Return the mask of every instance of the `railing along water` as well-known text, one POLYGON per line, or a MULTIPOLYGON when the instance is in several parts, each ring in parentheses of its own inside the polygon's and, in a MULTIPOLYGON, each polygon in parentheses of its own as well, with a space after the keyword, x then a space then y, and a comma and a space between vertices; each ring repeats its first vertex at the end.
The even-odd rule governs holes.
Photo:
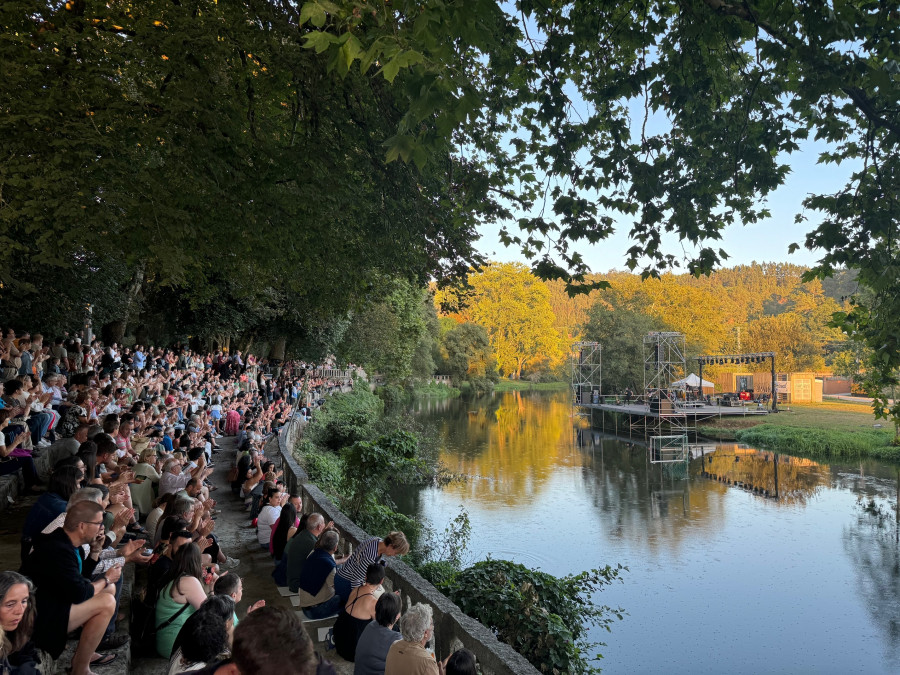
MULTIPOLYGON (((439 661, 458 649, 463 647, 475 653, 484 675, 539 675, 539 671, 510 646, 496 639, 494 633, 475 619, 467 615, 448 598, 406 564, 396 559, 388 559, 386 573, 395 590, 400 590, 404 599, 404 608, 411 603, 423 602, 432 606, 435 631, 435 653, 439 661)), ((322 514, 326 521, 332 520, 341 534, 341 551, 346 550, 346 544, 351 543, 356 547, 371 537, 340 511, 316 485, 310 482, 305 472, 292 455, 292 451, 302 432, 305 423, 297 416, 293 416, 275 437, 282 460, 283 477, 288 488, 302 497, 304 513, 317 512, 322 514)))

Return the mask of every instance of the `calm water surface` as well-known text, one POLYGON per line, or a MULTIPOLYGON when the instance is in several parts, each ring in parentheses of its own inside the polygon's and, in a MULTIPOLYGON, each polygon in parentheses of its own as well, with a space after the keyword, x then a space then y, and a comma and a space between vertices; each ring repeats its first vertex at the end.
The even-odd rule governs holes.
POLYGON ((611 586, 598 597, 600 603, 624 608, 629 615, 596 638, 607 643, 601 665, 606 673, 900 673, 900 560, 895 512, 898 486, 897 467, 867 460, 856 464, 827 464, 781 455, 778 459, 779 498, 767 498, 704 476, 704 472, 775 492, 775 455, 736 445, 719 445, 691 463, 687 476, 670 476, 658 465, 648 465, 646 447, 587 429, 572 413, 567 392, 498 394, 482 400, 425 401, 419 404, 420 414, 440 431, 443 463, 469 479, 410 496, 402 508, 428 518, 439 531, 465 506, 472 522, 472 559, 506 558, 558 575, 618 562, 629 567, 623 583, 611 586))

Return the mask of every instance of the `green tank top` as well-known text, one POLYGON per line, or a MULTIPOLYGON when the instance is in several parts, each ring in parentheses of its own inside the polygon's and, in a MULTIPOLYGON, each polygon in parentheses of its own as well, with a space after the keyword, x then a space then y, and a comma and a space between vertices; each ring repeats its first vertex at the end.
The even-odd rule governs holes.
POLYGON ((174 642, 181 628, 189 617, 196 611, 189 603, 186 609, 184 604, 176 602, 170 595, 173 587, 174 581, 164 587, 157 601, 155 618, 157 627, 167 622, 181 610, 177 618, 162 629, 157 628, 156 639, 156 650, 161 657, 168 659, 171 655, 174 642))

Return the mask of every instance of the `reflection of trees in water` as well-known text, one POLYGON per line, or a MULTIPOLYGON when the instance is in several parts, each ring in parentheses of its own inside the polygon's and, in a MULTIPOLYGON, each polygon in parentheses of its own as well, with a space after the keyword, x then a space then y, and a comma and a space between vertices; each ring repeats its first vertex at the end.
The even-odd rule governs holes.
POLYGON ((857 585, 873 623, 883 634, 887 652, 886 657, 895 663, 900 657, 900 546, 898 542, 897 501, 883 497, 859 496, 857 504, 857 521, 845 528, 843 535, 844 548, 851 560, 857 576, 857 585))
POLYGON ((702 460, 703 466, 702 471, 731 483, 738 483, 774 497, 777 493, 779 504, 805 504, 808 498, 813 496, 821 489, 830 484, 830 471, 828 465, 822 465, 812 460, 741 447, 737 445, 721 446, 715 452, 707 454, 702 460), (778 464, 776 485, 776 458, 778 464))
POLYGON ((650 550, 676 549, 689 532, 698 528, 713 531, 719 528, 724 521, 722 496, 728 488, 724 485, 710 480, 692 484, 688 479, 671 477, 661 466, 648 464, 648 448, 642 443, 607 438, 595 430, 580 434, 582 451, 591 456, 589 468, 585 472, 586 489, 592 494, 593 502, 611 535, 646 545, 650 550))
POLYGON ((524 498, 537 494, 557 466, 581 465, 581 457, 572 451, 572 413, 568 392, 543 395, 536 393, 509 392, 474 401, 456 400, 435 420, 440 426, 444 450, 440 458, 450 471, 469 477, 466 481, 452 483, 444 489, 463 498, 472 498, 487 504, 495 503, 514 504, 524 498))

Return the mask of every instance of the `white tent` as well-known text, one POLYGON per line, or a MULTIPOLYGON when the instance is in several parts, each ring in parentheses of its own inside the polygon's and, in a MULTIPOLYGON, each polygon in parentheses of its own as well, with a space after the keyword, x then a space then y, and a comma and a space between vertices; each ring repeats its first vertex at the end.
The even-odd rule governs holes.
MULTIPOLYGON (((688 387, 697 388, 701 385, 701 379, 696 374, 692 373, 690 375, 680 380, 670 383, 670 388, 681 389, 688 387)), ((710 388, 714 387, 714 384, 706 380, 702 380, 702 386, 710 388)))

